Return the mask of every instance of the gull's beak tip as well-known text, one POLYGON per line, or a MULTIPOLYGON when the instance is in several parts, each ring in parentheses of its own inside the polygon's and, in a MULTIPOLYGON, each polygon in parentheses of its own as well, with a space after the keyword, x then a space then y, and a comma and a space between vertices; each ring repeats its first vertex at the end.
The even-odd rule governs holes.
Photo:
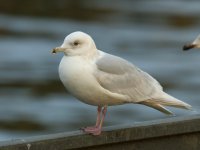
POLYGON ((52 49, 52 53, 51 51, 52 54, 56 54, 56 48, 52 49))

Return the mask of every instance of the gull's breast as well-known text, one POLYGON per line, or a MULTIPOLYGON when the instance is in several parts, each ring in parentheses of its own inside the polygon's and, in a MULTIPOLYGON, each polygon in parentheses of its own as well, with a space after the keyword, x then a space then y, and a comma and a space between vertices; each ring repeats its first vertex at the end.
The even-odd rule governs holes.
POLYGON ((59 75, 62 82, 68 91, 74 96, 80 100, 88 104, 95 105, 99 105, 98 97, 102 97, 104 96, 102 91, 100 90, 99 85, 95 79, 93 75, 93 71, 95 68, 95 66, 90 63, 86 60, 83 59, 79 57, 70 57, 64 56, 61 61, 59 67, 59 75))

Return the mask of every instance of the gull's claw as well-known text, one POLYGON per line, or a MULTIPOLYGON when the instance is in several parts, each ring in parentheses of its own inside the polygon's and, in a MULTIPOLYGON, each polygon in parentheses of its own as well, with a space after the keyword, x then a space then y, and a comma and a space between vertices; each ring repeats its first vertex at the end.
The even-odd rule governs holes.
POLYGON ((91 127, 81 128, 82 131, 89 134, 96 135, 100 135, 101 133, 101 128, 94 126, 95 127, 91 127))

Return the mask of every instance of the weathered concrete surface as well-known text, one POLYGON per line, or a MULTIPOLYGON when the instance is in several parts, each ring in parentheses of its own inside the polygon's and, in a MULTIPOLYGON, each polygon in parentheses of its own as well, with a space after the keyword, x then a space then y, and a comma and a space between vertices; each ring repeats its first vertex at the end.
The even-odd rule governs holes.
POLYGON ((118 150, 161 150, 199 150, 200 148, 200 115, 194 115, 192 116, 174 117, 167 119, 143 122, 130 125, 126 125, 116 126, 104 128, 104 132, 99 136, 86 135, 79 131, 65 133, 61 133, 49 135, 34 137, 23 139, 8 141, 4 142, 0 142, 0 150, 66 150, 73 149, 96 150, 109 150, 113 149, 118 150))

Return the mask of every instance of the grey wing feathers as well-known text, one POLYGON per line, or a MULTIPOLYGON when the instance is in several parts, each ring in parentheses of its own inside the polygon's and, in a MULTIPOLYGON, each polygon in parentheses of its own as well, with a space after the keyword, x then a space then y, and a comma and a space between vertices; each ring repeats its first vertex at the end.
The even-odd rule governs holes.
POLYGON ((151 102, 147 101, 143 101, 139 103, 153 108, 159 111, 169 115, 173 115, 173 113, 162 105, 158 103, 151 102))
POLYGON ((130 63, 123 59, 119 57, 115 56, 105 53, 96 63, 97 67, 97 71, 94 74, 97 80, 102 87, 112 92, 121 94, 129 96, 133 103, 134 102, 138 102, 143 101, 149 99, 151 99, 156 96, 157 92, 158 91, 162 91, 162 88, 158 82, 153 78, 149 75, 130 63))

